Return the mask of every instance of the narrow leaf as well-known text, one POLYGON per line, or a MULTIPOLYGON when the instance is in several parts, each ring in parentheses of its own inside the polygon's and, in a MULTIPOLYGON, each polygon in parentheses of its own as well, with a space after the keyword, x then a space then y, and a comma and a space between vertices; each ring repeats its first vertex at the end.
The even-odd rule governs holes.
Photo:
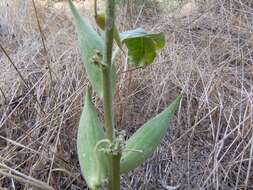
MULTIPOLYGON (((83 62, 85 67, 88 78, 90 81, 94 89, 99 97, 102 97, 102 72, 99 64, 95 64, 92 60, 94 57, 100 59, 100 61, 102 61, 102 57, 98 57, 98 51, 101 56, 103 53, 104 47, 104 43, 102 39, 89 23, 83 18, 82 17, 76 8, 71 0, 69 0, 69 4, 75 21, 79 42, 82 59, 83 62)), ((113 74, 112 81, 112 85, 113 93, 114 95, 116 84, 116 69, 112 67, 112 76, 113 74)), ((114 64, 113 67, 115 67, 114 64)))
POLYGON ((170 106, 163 111, 152 119, 146 123, 131 136, 128 140, 126 144, 125 150, 123 152, 121 160, 121 172, 126 172, 134 169, 137 167, 150 157, 156 148, 159 144, 161 140, 165 135, 170 122, 179 104, 182 97, 182 95, 179 95, 170 105, 170 106))
POLYGON ((145 66, 149 64, 153 63, 154 60, 157 54, 165 45, 165 37, 163 33, 157 33, 159 34, 151 33, 147 33, 144 29, 140 28, 137 29, 128 31, 121 33, 122 44, 123 43, 125 43, 128 49, 128 63, 132 65, 140 67, 141 66, 145 66))
POLYGON ((85 101, 85 105, 82 113, 78 130, 77 145, 78 157, 81 168, 82 173, 89 187, 92 189, 100 186, 107 176, 107 165, 106 156, 103 152, 96 150, 96 145, 100 140, 104 139, 104 132, 101 126, 94 106, 92 102, 91 89, 88 89, 86 94, 85 101))

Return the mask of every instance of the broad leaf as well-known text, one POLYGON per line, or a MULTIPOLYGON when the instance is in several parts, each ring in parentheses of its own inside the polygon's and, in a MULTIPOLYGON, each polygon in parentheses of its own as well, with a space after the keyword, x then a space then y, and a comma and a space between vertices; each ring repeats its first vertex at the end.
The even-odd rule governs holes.
MULTIPOLYGON (((83 18, 81 16, 71 0, 69 0, 69 4, 76 24, 77 33, 78 35, 80 48, 81 52, 82 60, 84 63, 85 69, 89 79, 94 89, 99 97, 102 97, 103 92, 102 91, 102 71, 99 64, 94 64, 93 58, 96 57, 102 61, 102 57, 98 58, 98 51, 100 55, 102 55, 104 50, 104 44, 103 40, 88 22, 83 18)), ((114 65, 112 65, 112 89, 114 95, 116 84, 116 70, 114 65)))
POLYGON ((101 185, 107 176, 107 160, 106 154, 102 152, 95 149, 97 142, 105 138, 103 130, 101 126, 94 106, 92 102, 91 89, 88 89, 86 93, 84 109, 83 110, 80 121, 78 130, 77 145, 78 157, 82 173, 88 185, 92 189, 101 185))
POLYGON ((120 172, 127 172, 136 168, 151 156, 154 151, 159 144, 161 140, 165 135, 170 122, 173 116, 176 111, 181 99, 182 95, 179 95, 170 105, 170 106, 163 111, 152 119, 146 123, 131 136, 126 143, 126 147, 122 154, 120 166, 120 172))
POLYGON ((121 33, 121 37, 122 43, 125 43, 128 49, 128 63, 135 66, 142 67, 151 64, 154 60, 157 54, 165 45, 165 37, 163 33, 153 34, 155 33, 147 33, 144 29, 140 28, 134 30, 128 31, 121 33))

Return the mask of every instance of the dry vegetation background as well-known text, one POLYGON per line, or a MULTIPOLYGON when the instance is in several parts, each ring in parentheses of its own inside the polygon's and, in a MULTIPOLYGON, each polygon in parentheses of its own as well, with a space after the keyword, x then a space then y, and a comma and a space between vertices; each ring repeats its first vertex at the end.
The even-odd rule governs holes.
MULTIPOLYGON (((128 3, 118 5, 118 21, 121 31, 141 26, 150 31, 164 31, 168 44, 157 59, 155 64, 144 70, 124 71, 124 57, 118 60, 118 97, 114 101, 117 114, 117 125, 129 135, 146 121, 164 108, 183 90, 186 94, 170 128, 161 145, 147 163, 133 172, 122 176, 122 189, 128 190, 187 189, 253 189, 253 69, 253 1, 247 0, 169 1, 137 3, 131 0, 128 3)), ((81 176, 76 153, 75 141, 79 117, 83 104, 83 92, 87 83, 80 57, 76 33, 69 10, 65 3, 35 0, 39 20, 44 37, 45 49, 43 46, 33 5, 31 0, 0 0, 0 7, 0 141, 0 189, 47 189, 47 184, 58 190, 68 189, 75 190, 86 189, 85 183, 81 176)), ((91 0, 77 2, 83 14, 92 19, 91 0)), ((101 102, 95 100, 101 114, 101 102)))

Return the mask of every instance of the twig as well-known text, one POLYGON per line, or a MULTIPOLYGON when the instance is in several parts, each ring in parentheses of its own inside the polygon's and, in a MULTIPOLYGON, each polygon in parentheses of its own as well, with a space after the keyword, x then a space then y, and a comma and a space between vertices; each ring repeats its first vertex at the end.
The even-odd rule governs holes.
POLYGON ((130 72, 141 69, 145 68, 141 66, 139 67, 135 67, 137 68, 130 69, 120 72, 120 74, 122 74, 130 72))
POLYGON ((34 0, 32 0, 33 6, 35 13, 36 18, 38 27, 39 29, 40 34, 43 47, 46 54, 47 60, 47 66, 49 70, 49 72, 51 83, 52 81, 52 70, 50 66, 50 64, 48 58, 48 54, 45 43, 44 38, 45 38, 41 28, 40 22, 38 16, 37 10, 34 0))
MULTIPOLYGON (((24 84, 27 89, 29 89, 29 84, 28 84, 23 76, 16 66, 13 61, 5 50, 1 44, 0 42, 0 47, 3 52, 8 59, 9 61, 16 71, 24 84)), ((32 95, 37 103, 38 103, 39 106, 41 111, 44 113, 45 113, 42 107, 37 98, 33 93, 32 95)))
POLYGON ((54 190, 54 188, 41 181, 26 175, 25 175, 18 171, 7 166, 7 165, 0 163, 0 166, 16 174, 16 175, 11 174, 6 172, 2 169, 0 169, 0 174, 4 176, 16 179, 18 181, 22 182, 26 184, 30 184, 37 187, 41 189, 54 190), (17 176, 18 175, 20 176, 17 176))
POLYGON ((3 52, 10 62, 11 64, 14 68, 23 82, 26 87, 28 88, 28 85, 24 78, 14 63, 10 57, 1 44, 0 43, 0 47, 3 52))
POLYGON ((5 102, 7 101, 7 99, 4 92, 2 88, 0 86, 0 91, 3 97, 5 102))

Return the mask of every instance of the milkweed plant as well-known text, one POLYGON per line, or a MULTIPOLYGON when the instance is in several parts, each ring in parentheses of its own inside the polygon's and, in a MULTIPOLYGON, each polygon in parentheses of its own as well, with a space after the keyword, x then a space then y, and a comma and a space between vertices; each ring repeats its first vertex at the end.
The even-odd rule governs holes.
POLYGON ((84 67, 91 85, 87 88, 84 103, 84 107, 80 119, 77 138, 77 145, 78 157, 82 174, 88 186, 92 190, 97 190, 101 189, 116 190, 120 190, 120 175, 136 168, 151 156, 165 134, 169 123, 177 108, 183 95, 180 95, 163 111, 147 122, 134 133, 129 139, 125 141, 123 136, 115 131, 112 101, 116 87, 116 72, 115 59, 112 59, 113 55, 118 55, 113 51, 123 51, 129 64, 133 67, 143 67, 152 64, 157 54, 165 45, 165 37, 163 33, 150 33, 141 28, 136 29, 119 33, 115 24, 115 4, 114 0, 106 0, 104 12, 97 12, 97 2, 94 0, 94 17, 100 31, 99 33, 82 17, 71 0, 69 0, 69 5, 74 18, 84 67), (104 118, 104 124, 102 128, 96 109, 92 101, 93 90, 103 102, 104 118), (127 50, 125 53, 123 47, 127 50), (113 48, 114 43, 116 47, 113 48))

